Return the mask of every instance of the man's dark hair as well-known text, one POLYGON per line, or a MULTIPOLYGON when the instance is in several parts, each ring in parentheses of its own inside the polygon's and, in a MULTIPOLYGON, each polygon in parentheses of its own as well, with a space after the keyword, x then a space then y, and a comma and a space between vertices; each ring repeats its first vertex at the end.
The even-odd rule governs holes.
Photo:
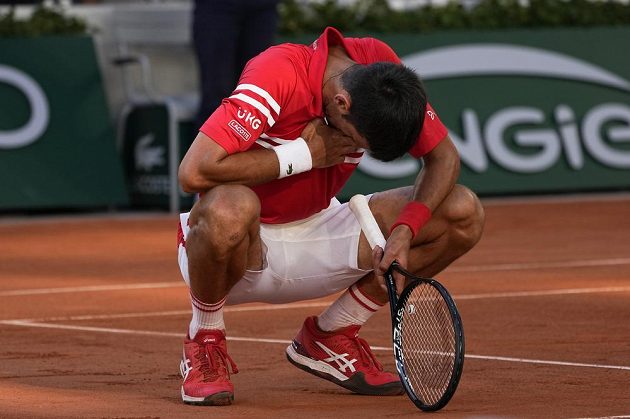
POLYGON ((370 154, 375 158, 382 161, 390 161, 402 156, 411 149, 418 137, 423 125, 427 102, 425 90, 421 81, 413 70, 403 65, 386 62, 378 62, 365 66, 357 65, 342 75, 341 82, 344 89, 350 94, 351 102, 350 113, 344 116, 351 122, 358 132, 367 139, 370 149, 370 154))

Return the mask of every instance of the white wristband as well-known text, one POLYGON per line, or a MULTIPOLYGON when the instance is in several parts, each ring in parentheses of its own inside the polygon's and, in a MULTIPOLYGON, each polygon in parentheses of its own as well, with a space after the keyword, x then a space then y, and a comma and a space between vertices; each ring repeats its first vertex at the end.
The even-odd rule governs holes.
POLYGON ((312 159, 310 151, 304 139, 300 137, 286 144, 278 146, 272 148, 276 154, 278 159, 280 168, 278 179, 282 178, 311 170, 312 166, 312 159))

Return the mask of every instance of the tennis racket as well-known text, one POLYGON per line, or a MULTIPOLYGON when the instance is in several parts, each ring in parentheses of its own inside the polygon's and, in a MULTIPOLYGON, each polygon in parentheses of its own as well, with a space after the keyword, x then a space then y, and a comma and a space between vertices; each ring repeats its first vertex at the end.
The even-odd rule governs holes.
MULTIPOLYGON (((444 286, 434 279, 418 277, 406 271, 395 261, 390 267, 385 276, 390 304, 393 335, 393 345, 396 367, 405 391, 414 404, 423 411, 435 411, 445 407, 455 392, 462 372, 465 352, 462 322, 454 301, 444 286), (407 280, 407 284, 398 297, 393 272, 401 273, 407 280)), ((367 198, 362 195, 355 195, 349 202, 350 208, 358 220, 371 248, 378 246, 384 249, 386 241, 374 217, 369 208, 367 198)))

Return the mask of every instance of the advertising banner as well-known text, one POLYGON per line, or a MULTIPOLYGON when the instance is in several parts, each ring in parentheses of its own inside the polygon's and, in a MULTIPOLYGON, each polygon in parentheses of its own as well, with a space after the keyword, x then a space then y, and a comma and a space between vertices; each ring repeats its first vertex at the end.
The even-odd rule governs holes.
POLYGON ((0 210, 21 209, 90 207, 125 205, 128 201, 121 163, 115 147, 114 132, 106 102, 91 37, 52 37, 26 39, 0 39, 0 178, 0 210))
MULTIPOLYGON (((424 80, 430 101, 445 124, 461 155, 462 171, 459 182, 484 195, 630 189, 630 57, 628 46, 630 27, 611 28, 477 31, 406 35, 373 35, 388 43, 424 80)), ((420 167, 418 162, 408 157, 386 165, 365 157, 341 197, 412 184, 420 167)))
MULTIPOLYGON (((163 103, 148 103, 131 105, 128 113, 124 112, 124 126, 122 148, 122 159, 130 200, 130 205, 135 208, 169 208, 170 202, 169 198, 172 193, 169 163, 169 146, 172 127, 177 130, 177 140, 179 151, 176 161, 180 162, 194 139, 196 134, 192 120, 174 120, 169 113, 169 108, 163 103), (175 127, 170 126, 175 123, 175 127)), ((195 196, 183 192, 179 187, 179 210, 185 211, 191 209, 195 196)))

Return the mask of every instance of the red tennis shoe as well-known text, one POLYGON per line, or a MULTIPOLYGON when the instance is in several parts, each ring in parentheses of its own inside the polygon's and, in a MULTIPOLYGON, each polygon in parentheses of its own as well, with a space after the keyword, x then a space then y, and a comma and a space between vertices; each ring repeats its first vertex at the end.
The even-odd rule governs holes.
POLYGON ((328 380, 356 393, 371 395, 402 395, 404 391, 398 376, 384 371, 382 366, 376 359, 366 341, 358 337, 359 326, 351 326, 332 332, 325 332, 320 330, 317 325, 315 316, 306 319, 302 328, 286 351, 288 360, 297 367, 317 376, 328 380))
POLYGON ((186 337, 183 350, 183 357, 179 367, 183 380, 181 391, 182 399, 185 403, 196 405, 230 405, 233 400, 234 387, 230 380, 230 370, 235 374, 238 370, 235 364, 227 353, 225 334, 222 330, 200 330, 193 339, 186 337))

